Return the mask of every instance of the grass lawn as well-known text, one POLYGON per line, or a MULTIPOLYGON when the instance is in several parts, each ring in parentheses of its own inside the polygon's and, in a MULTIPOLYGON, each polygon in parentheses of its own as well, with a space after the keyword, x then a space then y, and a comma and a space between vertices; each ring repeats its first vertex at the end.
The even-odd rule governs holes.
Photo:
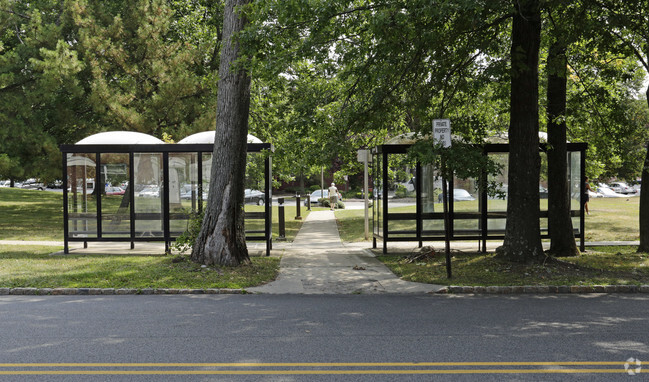
MULTIPOLYGON (((580 256, 560 259, 560 261, 538 265, 528 265, 516 264, 500 260, 492 254, 452 251, 452 268, 453 278, 449 280, 446 274, 445 256, 442 248, 435 248, 443 253, 437 253, 434 258, 421 261, 409 261, 412 254, 394 248, 389 255, 381 256, 381 250, 376 251, 379 259, 404 280, 445 285, 474 286, 520 285, 634 285, 649 284, 649 254, 636 252, 636 247, 593 247, 588 249, 580 256)), ((639 197, 627 198, 601 198, 591 199, 589 203, 590 212, 585 221, 586 241, 630 241, 639 239, 639 197)), ((339 230, 344 241, 349 242, 362 241, 364 229, 364 210, 346 210, 336 212, 339 230)), ((400 207, 400 211, 405 210, 411 207, 400 207)))
POLYGON ((492 253, 487 254, 452 251, 452 279, 447 279, 445 257, 443 249, 432 258, 411 262, 408 254, 379 256, 380 260, 386 264, 393 272, 405 280, 433 284, 467 286, 530 285, 636 285, 649 284, 649 253, 637 253, 635 247, 590 247, 580 256, 565 258, 542 265, 523 265, 500 260, 492 253))
POLYGON ((86 256, 72 255, 49 255, 62 248, 42 246, 16 246, 0 245, 0 287, 23 287, 46 288, 62 287, 71 288, 170 288, 187 289, 228 288, 238 289, 262 284, 275 279, 279 268, 279 257, 253 257, 251 265, 232 268, 203 268, 199 265, 187 260, 173 262, 174 256, 148 256, 90 255, 86 256))
MULTIPOLYGON (((187 260, 173 262, 171 256, 145 256, 95 255, 83 256, 77 255, 49 256, 62 248, 44 246, 0 245, 0 287, 33 287, 42 288, 65 287, 122 288, 183 288, 195 289, 218 288, 243 288, 263 284, 275 279, 279 268, 279 257, 252 257, 252 265, 233 268, 204 268, 187 260)), ((63 241, 63 213, 62 194, 54 192, 5 188, 0 188, 0 240, 63 241)), ((296 207, 286 206, 286 234, 288 239, 292 241, 304 220, 294 220, 296 207)), ((110 197, 105 200, 104 207, 119 206, 119 197, 110 197)), ((278 236, 277 207, 274 207, 274 237, 278 236)), ((246 205, 247 211, 263 211, 263 207, 246 205)), ((308 212, 302 208, 301 215, 306 218, 308 212)))

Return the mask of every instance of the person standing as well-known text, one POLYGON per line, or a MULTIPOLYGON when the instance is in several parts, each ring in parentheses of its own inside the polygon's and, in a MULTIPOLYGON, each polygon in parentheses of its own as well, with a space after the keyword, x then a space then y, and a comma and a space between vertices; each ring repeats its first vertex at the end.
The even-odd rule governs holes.
POLYGON ((588 204, 589 200, 589 192, 593 191, 590 186, 588 177, 585 177, 585 182, 584 189, 585 191, 583 196, 584 200, 584 209, 587 215, 589 214, 588 204))
POLYGON ((338 199, 338 189, 335 187, 335 183, 332 182, 331 185, 328 190, 331 210, 334 211, 334 209, 338 199))

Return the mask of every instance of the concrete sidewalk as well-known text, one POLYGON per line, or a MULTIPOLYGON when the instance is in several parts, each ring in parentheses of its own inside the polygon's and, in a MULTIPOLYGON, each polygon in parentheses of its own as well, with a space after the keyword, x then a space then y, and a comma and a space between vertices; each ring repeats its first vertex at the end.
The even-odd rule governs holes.
MULTIPOLYGON (((341 242, 333 211, 312 211, 304 222, 293 243, 286 245, 280 264, 280 272, 277 280, 263 286, 245 289, 251 293, 278 294, 378 294, 433 293, 440 290, 443 286, 410 282, 401 280, 382 263, 375 258, 371 251, 355 246, 346 246, 341 242)), ((367 242, 362 246, 367 248, 367 242)))

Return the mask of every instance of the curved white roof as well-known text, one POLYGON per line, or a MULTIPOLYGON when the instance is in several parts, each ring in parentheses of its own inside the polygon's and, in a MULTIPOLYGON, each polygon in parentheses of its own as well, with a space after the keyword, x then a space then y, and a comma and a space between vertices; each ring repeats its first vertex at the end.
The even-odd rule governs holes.
MULTIPOLYGON (((206 131, 202 132, 199 132, 182 139, 177 143, 182 144, 213 144, 215 139, 215 131, 206 131)), ((259 139, 252 135, 248 134, 247 137, 247 143, 264 143, 259 139)))
POLYGON ((164 144, 165 142, 153 136, 143 133, 128 131, 113 131, 109 132, 104 132, 92 135, 81 140, 76 143, 78 145, 103 144, 101 145, 124 144, 164 144))

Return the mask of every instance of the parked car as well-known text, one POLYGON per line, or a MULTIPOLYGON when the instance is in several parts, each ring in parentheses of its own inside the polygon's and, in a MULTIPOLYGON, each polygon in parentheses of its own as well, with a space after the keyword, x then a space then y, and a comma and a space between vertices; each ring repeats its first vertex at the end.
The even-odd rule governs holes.
POLYGON ((144 197, 155 198, 160 197, 160 189, 158 186, 152 185, 153 186, 148 186, 141 190, 138 194, 139 197, 144 197))
POLYGON ((45 186, 49 189, 61 189, 63 188, 63 184, 61 180, 56 180, 54 181, 49 183, 45 186))
POLYGON ((258 190, 246 189, 245 188, 244 195, 244 203, 248 203, 246 204, 252 203, 256 204, 260 206, 264 205, 265 201, 265 197, 264 193, 258 190))
POLYGON ((37 180, 32 178, 33 179, 29 179, 22 183, 21 188, 26 189, 39 190, 43 190, 47 187, 42 183, 38 182, 37 180))
POLYGON ((603 197, 626 197, 626 195, 618 193, 614 191, 609 187, 607 185, 601 184, 599 185, 598 186, 597 193, 603 197))
POLYGON ((106 195, 123 195, 125 194, 125 190, 119 187, 106 187, 106 195))
MULTIPOLYGON (((453 200, 456 201, 471 201, 476 199, 466 190, 462 189, 453 189, 453 200)), ((438 200, 440 203, 444 200, 441 192, 438 197, 438 200)))
MULTIPOLYGON (((323 189, 325 190, 319 190, 313 191, 310 195, 310 202, 313 206, 313 204, 317 204, 319 199, 323 198, 328 199, 329 197, 329 193, 328 189, 323 189)), ((343 200, 342 196, 339 192, 339 195, 338 200, 341 201, 343 200)), ((306 207, 307 205, 307 201, 305 197, 304 204, 306 207)))
POLYGON ((0 180, 0 187, 9 187, 10 185, 10 180, 0 180))
POLYGON ((627 185, 626 183, 622 182, 613 182, 609 184, 609 188, 613 191, 617 193, 623 194, 627 194, 636 193, 635 189, 627 185))

